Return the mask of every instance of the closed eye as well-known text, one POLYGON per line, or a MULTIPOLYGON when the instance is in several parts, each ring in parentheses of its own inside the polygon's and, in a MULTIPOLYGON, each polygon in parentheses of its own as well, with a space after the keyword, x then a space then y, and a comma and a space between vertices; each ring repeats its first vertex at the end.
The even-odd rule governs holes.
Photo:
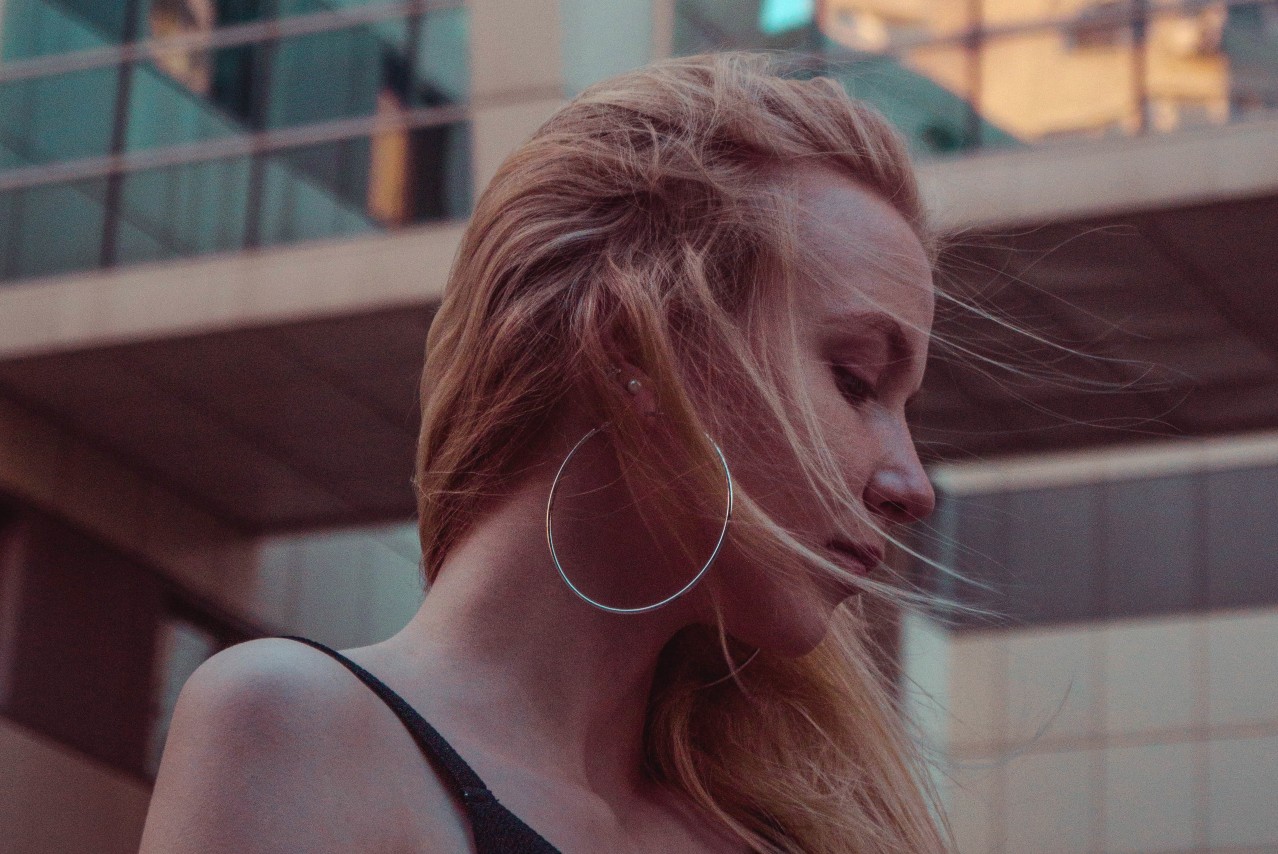
POLYGON ((840 365, 831 365, 835 377, 837 386, 845 398, 854 405, 859 404, 876 397, 876 390, 865 380, 848 369, 840 365))

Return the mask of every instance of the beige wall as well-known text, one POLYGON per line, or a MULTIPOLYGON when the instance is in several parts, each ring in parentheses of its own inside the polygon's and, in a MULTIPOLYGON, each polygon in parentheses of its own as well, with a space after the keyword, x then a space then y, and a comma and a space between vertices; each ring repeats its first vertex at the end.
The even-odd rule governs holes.
POLYGON ((963 853, 1012 852, 1278 850, 1278 712, 1278 658, 1259 651, 1278 649, 1278 609, 1259 610, 1022 630, 949 633, 924 618, 908 618, 905 633, 905 669, 918 683, 910 697, 933 743, 946 758, 944 787, 963 853))
POLYGON ((471 11, 473 120, 475 145, 473 162, 476 197, 486 186, 502 161, 564 102, 565 84, 561 51, 560 13, 557 0, 479 0, 468 5, 471 11))
POLYGON ((0 488, 31 504, 54 512, 117 548, 144 559, 187 587, 233 612, 242 613, 254 598, 253 543, 163 487, 150 482, 111 457, 78 441, 75 437, 6 400, 0 398, 0 488))
POLYGON ((1100 141, 1073 140, 1026 149, 986 152, 967 156, 926 161, 917 167, 927 204, 941 226, 976 229, 1041 223, 1068 218, 1148 210, 1160 207, 1244 198, 1278 191, 1278 159, 1272 155, 1278 144, 1278 119, 1267 119, 1214 128, 1100 141))
MULTIPOLYGON (((408 524, 254 541, 242 537, 170 493, 31 414, 0 399, 0 489, 34 505, 54 510, 112 545, 139 556, 186 587, 271 633, 305 635, 341 648, 369 644, 392 635, 408 621, 422 599, 415 526, 408 524)), ((0 849, 8 854, 109 854, 136 851, 149 797, 149 786, 0 717, 0 849)), ((0 631, 10 624, 0 612, 0 631)))
POLYGON ((0 717, 0 848, 8 854, 129 854, 136 851, 151 791, 146 784, 87 759, 0 717))
POLYGON ((241 253, 83 273, 51 279, 0 286, 0 358, 112 343, 366 311, 390 306, 428 303, 439 298, 463 228, 459 223, 423 226, 383 235, 283 247, 252 253, 241 253))
POLYGON ((241 535, 157 484, 151 483, 102 452, 86 446, 53 425, 0 398, 0 488, 33 505, 53 511, 123 551, 138 556, 185 587, 269 632, 306 634, 345 647, 370 643, 395 633, 414 612, 423 595, 417 567, 420 557, 414 525, 404 524, 256 540, 241 535))
POLYGON ((258 594, 255 606, 293 634, 300 634, 339 648, 362 646, 386 639, 401 629, 413 615, 424 596, 422 579, 419 570, 420 552, 415 523, 407 523, 270 538, 259 542, 257 563, 258 594))

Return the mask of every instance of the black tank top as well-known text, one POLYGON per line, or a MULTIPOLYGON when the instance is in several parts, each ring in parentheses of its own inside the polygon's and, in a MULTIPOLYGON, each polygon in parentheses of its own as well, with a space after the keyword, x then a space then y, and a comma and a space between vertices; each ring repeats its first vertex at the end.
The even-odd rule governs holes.
POLYGON ((500 803, 479 777, 435 729, 399 695, 361 666, 335 650, 316 641, 297 636, 282 636, 314 647, 328 654, 344 665, 390 707, 411 734, 444 783, 459 799, 470 821, 477 854, 562 854, 557 849, 500 803))

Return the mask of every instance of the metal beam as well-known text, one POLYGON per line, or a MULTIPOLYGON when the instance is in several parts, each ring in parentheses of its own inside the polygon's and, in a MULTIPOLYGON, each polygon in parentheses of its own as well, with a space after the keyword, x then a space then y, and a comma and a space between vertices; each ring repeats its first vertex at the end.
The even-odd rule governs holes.
POLYGON ((425 127, 464 121, 471 112, 464 104, 406 110, 398 116, 375 116, 335 120, 268 132, 248 133, 220 139, 121 154, 84 158, 71 161, 24 167, 0 172, 0 192, 4 192, 49 184, 83 180, 156 168, 185 165, 199 162, 273 152, 294 148, 361 137, 381 132, 425 127))
POLYGON ((39 57, 12 63, 0 68, 0 85, 15 81, 45 77, 145 60, 164 53, 186 50, 209 50, 258 43, 275 39, 337 31, 361 25, 408 17, 423 6, 426 12, 466 7, 463 0, 411 0, 407 2, 387 2, 221 27, 212 32, 194 33, 39 57))

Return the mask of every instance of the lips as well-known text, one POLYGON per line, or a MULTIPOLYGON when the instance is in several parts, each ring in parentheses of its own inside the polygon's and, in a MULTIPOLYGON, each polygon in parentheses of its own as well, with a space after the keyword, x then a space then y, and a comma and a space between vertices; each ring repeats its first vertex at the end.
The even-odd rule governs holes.
POLYGON ((828 549, 847 559, 841 562, 858 574, 868 576, 880 565, 883 559, 882 550, 871 546, 863 545, 840 540, 828 542, 828 549))

